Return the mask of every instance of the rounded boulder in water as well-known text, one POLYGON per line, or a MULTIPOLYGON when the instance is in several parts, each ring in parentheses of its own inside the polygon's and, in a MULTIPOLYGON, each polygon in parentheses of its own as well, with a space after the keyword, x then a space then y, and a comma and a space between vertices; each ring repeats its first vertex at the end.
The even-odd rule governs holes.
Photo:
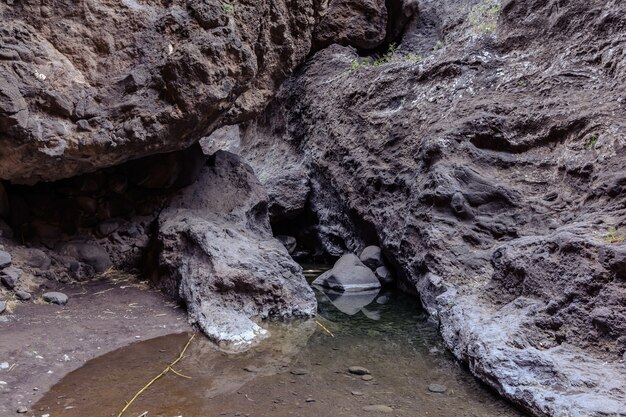
POLYGON ((375 270, 379 267, 383 266, 384 264, 380 247, 376 246, 367 246, 361 253, 360 258, 361 262, 371 269, 375 270))
POLYGON ((384 266, 380 266, 382 267, 378 267, 375 271, 375 274, 378 279, 383 286, 388 286, 394 283, 394 277, 392 273, 387 267, 384 266))

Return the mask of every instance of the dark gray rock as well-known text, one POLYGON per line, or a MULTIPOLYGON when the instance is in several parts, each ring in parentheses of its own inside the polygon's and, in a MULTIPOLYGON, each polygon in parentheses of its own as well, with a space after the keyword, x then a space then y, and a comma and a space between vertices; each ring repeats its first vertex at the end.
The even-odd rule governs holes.
POLYGON ((27 266, 45 271, 49 269, 51 264, 51 260, 46 253, 39 249, 32 248, 24 249, 23 257, 27 266))
POLYGON ((51 304, 64 305, 68 302, 68 296, 63 293, 59 292, 48 292, 43 294, 43 300, 51 304))
POLYGON ((378 268, 384 265, 382 254, 380 247, 376 246, 367 246, 361 253, 359 259, 367 266, 374 271, 378 268))
POLYGON ((345 254, 335 264, 332 269, 319 276, 312 284, 328 288, 336 291, 343 292, 357 292, 381 288, 381 284, 372 271, 362 263, 356 255, 352 254, 345 254))
POLYGON ((384 266, 379 266, 381 267, 376 268, 375 273, 376 276, 379 280, 383 286, 389 286, 394 284, 395 280, 395 278, 393 274, 388 268, 384 266))
POLYGON ((315 298, 302 273, 302 268, 292 260, 284 246, 272 236, 267 210, 268 202, 267 195, 249 167, 241 162, 239 157, 219 150, 211 159, 198 181, 177 194, 159 216, 157 238, 162 247, 158 255, 159 271, 155 280, 165 292, 185 301, 190 319, 211 339, 225 348, 236 350, 245 349, 265 335, 266 331, 253 322, 252 318, 277 318, 308 317, 315 314, 316 308, 315 298))
POLYGON ((277 235, 276 237, 285 247, 288 250, 289 254, 293 254, 295 251, 297 246, 297 242, 295 238, 291 236, 281 235, 277 235))
POLYGON ((22 290, 19 290, 15 292, 15 294, 16 298, 21 301, 27 301, 31 299, 32 297, 32 295, 31 294, 27 292, 22 290))
POLYGON ((73 258, 92 267, 96 273, 102 273, 111 267, 112 263, 108 252, 101 246, 94 243, 78 241, 60 243, 55 249, 57 253, 63 256, 73 258))
POLYGON ((7 252, 0 250, 0 268, 5 268, 11 265, 12 259, 11 255, 7 252))
POLYGON ((4 301, 0 301, 0 314, 2 314, 6 309, 6 302, 4 301))
POLYGON ((368 375, 371 373, 370 372, 367 368, 360 366, 350 366, 348 369, 349 373, 360 376, 363 375, 368 375))
POLYGON ((8 288, 12 289, 16 287, 19 281, 22 271, 16 268, 12 267, 8 267, 0 271, 0 279, 3 285, 8 288))

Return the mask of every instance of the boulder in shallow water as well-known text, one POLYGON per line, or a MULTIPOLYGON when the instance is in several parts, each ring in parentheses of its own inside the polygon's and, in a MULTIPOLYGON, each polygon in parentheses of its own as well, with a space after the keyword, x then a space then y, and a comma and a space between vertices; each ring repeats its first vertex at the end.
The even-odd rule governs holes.
POLYGON ((312 284, 332 289, 340 292, 363 291, 380 288, 381 284, 372 271, 367 267, 353 254, 345 254, 335 264, 332 269, 326 272, 316 279, 312 284))
POLYGON ((388 286, 393 284, 394 282, 394 278, 393 274, 388 268, 384 266, 381 266, 377 268, 376 267, 375 274, 378 279, 383 286, 388 286))
POLYGON ((363 263, 371 269, 375 270, 379 267, 384 265, 382 254, 380 247, 376 246, 367 246, 362 252, 359 258, 363 263))

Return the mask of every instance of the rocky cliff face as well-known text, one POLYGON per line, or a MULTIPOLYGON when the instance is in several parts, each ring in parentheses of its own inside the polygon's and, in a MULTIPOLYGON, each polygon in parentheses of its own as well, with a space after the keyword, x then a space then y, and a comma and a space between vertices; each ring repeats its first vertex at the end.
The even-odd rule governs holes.
POLYGON ((440 1, 422 1, 397 50, 369 57, 358 56, 353 48, 334 45, 316 54, 281 89, 278 96, 259 119, 242 127, 240 149, 269 189, 271 201, 280 208, 296 183, 301 209, 314 211, 318 219, 317 232, 329 253, 353 252, 368 244, 378 244, 403 278, 405 289, 419 293, 425 307, 440 321, 442 334, 455 356, 468 363, 474 374, 535 415, 616 415, 626 410, 626 372, 623 355, 626 351, 626 119, 626 5, 613 1, 440 1))
POLYGON ((57 180, 149 155, 186 148, 205 134, 224 124, 243 120, 260 111, 280 83, 309 52, 317 5, 314 0, 248 1, 160 1, 84 2, 66 1, 44 2, 10 0, 0 4, 0 135, 0 179, 21 183, 57 180))

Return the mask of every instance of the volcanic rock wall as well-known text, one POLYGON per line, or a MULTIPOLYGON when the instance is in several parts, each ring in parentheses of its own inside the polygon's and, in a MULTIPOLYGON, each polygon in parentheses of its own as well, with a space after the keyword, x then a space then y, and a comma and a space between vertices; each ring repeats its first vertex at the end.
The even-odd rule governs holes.
POLYGON ((449 347, 480 378, 535 415, 616 415, 626 411, 626 335, 626 118, 626 5, 615 1, 438 1, 423 0, 398 49, 360 57, 353 48, 334 45, 317 53, 284 85, 263 116, 242 128, 240 149, 269 190, 270 200, 279 205, 289 191, 281 184, 301 184, 297 194, 308 196, 305 203, 318 217, 317 233, 329 252, 337 254, 377 243, 402 275, 405 289, 418 292, 426 309, 441 322, 441 331, 449 347), (270 165, 260 155, 271 155, 270 165))

